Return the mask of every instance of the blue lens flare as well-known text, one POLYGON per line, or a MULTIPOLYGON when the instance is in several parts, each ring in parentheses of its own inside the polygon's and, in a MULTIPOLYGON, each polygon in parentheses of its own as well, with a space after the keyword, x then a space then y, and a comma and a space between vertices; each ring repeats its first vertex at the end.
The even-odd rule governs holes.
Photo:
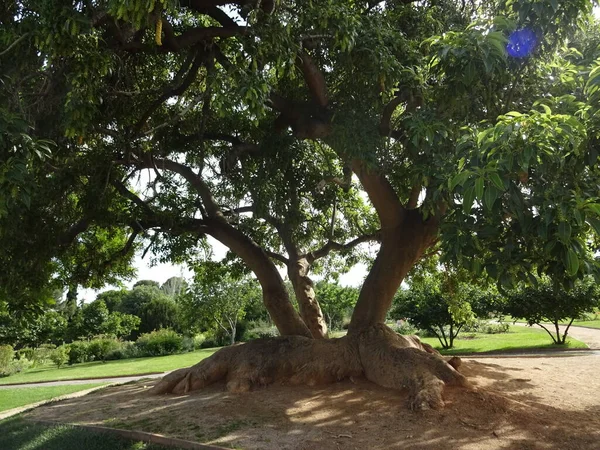
POLYGON ((521 29, 513 32, 509 35, 506 50, 511 57, 522 58, 529 56, 533 51, 537 43, 537 38, 534 32, 529 29, 521 29))

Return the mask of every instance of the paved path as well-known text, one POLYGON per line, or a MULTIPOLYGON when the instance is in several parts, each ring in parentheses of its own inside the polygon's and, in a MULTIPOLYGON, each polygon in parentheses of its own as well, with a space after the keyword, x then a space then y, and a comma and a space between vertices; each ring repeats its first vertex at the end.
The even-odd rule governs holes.
MULTIPOLYGON (((600 350, 600 329, 588 328, 583 327, 571 326, 568 331, 568 335, 587 344, 591 349, 600 350)), ((554 326, 550 324, 546 325, 547 324, 543 325, 551 332, 555 331, 554 326)), ((562 334, 567 327, 563 325, 558 325, 562 334)), ((526 326, 528 325, 524 323, 517 323, 514 325, 526 326)), ((533 326, 541 329, 542 327, 535 325, 533 326)))
POLYGON ((58 386, 71 385, 104 383, 108 384, 115 383, 125 383, 142 379, 163 377, 167 372, 163 373, 146 375, 122 377, 100 378, 92 379, 72 380, 54 381, 48 382, 30 383, 7 385, 0 385, 0 389, 21 388, 39 387, 58 386))

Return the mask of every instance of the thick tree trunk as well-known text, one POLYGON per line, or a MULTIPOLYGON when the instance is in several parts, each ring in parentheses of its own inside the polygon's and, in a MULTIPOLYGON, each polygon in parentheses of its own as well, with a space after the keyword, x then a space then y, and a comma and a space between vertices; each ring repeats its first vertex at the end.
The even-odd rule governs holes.
POLYGON ((288 276, 293 286, 296 298, 298 303, 300 315, 306 325, 315 339, 327 338, 327 326, 321 309, 315 294, 313 281, 308 276, 310 268, 310 264, 306 257, 302 256, 288 262, 288 276))
POLYGON ((436 229, 436 224, 424 222, 417 210, 405 211, 403 220, 395 227, 382 230, 382 240, 380 250, 372 267, 364 283, 354 310, 349 328, 349 333, 357 333, 376 324, 384 323, 395 294, 407 273, 422 255, 424 250, 429 246, 436 229))
POLYGON ((282 336, 293 335, 311 337, 311 333, 296 311, 291 303, 283 281, 274 264, 262 249, 241 232, 222 220, 215 220, 208 223, 208 233, 225 245, 240 257, 256 275, 261 285, 263 294, 263 301, 275 325, 282 336))

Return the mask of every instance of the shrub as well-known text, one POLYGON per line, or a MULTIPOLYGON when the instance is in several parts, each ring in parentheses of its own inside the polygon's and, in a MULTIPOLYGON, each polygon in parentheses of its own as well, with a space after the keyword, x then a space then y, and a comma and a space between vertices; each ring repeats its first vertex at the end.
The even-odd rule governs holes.
POLYGON ((13 360, 10 365, 10 374, 18 373, 23 371, 31 367, 32 366, 32 362, 23 356, 22 358, 13 360))
POLYGON ((508 323, 491 323, 484 320, 477 320, 477 321, 467 324, 463 327, 463 332, 477 333, 494 334, 507 333, 510 327, 508 323))
POLYGON ((16 351, 16 356, 19 360, 24 358, 30 361, 34 361, 34 357, 35 349, 30 347, 24 347, 16 351))
POLYGON ((201 333, 194 336, 184 336, 182 345, 185 352, 190 352, 202 348, 202 345, 206 339, 206 336, 201 333))
POLYGON ((34 367, 37 367, 45 364, 52 360, 52 352, 56 349, 56 345, 50 344, 43 344, 38 347, 34 349, 30 356, 27 357, 27 359, 31 360, 34 367))
POLYGON ((119 347, 113 349, 109 351, 105 358, 107 360, 114 360, 134 358, 141 356, 139 350, 133 342, 128 341, 119 342, 119 347))
POLYGON ((137 339, 136 344, 143 356, 157 356, 173 354, 181 352, 183 348, 183 337, 174 331, 169 329, 160 329, 149 333, 143 334, 137 339))
POLYGON ((11 374, 11 365, 14 358, 15 353, 13 347, 10 345, 0 345, 0 375, 6 376, 11 374))
POLYGON ((412 335, 417 334, 418 330, 407 321, 403 320, 398 320, 397 322, 392 325, 391 324, 391 329, 395 331, 397 333, 403 335, 412 335))
POLYGON ((114 338, 102 337, 91 340, 89 343, 88 351, 90 360, 100 360, 103 362, 107 360, 107 356, 112 353, 122 348, 121 342, 114 338))
POLYGON ((54 364, 56 364, 59 369, 63 365, 69 361, 69 350, 70 350, 68 345, 62 345, 52 350, 50 354, 50 358, 54 364))
POLYGON ((209 337, 201 343, 200 348, 204 349, 205 348, 212 348, 217 347, 219 346, 217 342, 214 337, 209 337))
POLYGON ((89 352, 89 341, 75 341, 69 344, 70 351, 69 352, 69 359, 68 363, 71 365, 73 364, 86 362, 91 360, 89 352))

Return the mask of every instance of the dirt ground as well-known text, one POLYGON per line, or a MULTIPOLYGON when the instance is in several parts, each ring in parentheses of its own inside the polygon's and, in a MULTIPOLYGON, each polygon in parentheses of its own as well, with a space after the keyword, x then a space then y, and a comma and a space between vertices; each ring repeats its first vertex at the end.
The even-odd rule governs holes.
POLYGON ((140 382, 101 390, 84 397, 52 404, 32 410, 26 417, 142 430, 195 441, 242 449, 287 449, 291 450, 344 449, 452 449, 477 450, 500 449, 600 449, 600 355, 530 358, 482 358, 465 360, 461 371, 477 386, 474 390, 453 388, 446 391, 446 408, 438 411, 412 412, 405 407, 405 393, 380 388, 364 380, 348 381, 322 387, 271 386, 245 394, 229 394, 219 385, 185 395, 149 396, 147 390, 155 381, 140 382))

